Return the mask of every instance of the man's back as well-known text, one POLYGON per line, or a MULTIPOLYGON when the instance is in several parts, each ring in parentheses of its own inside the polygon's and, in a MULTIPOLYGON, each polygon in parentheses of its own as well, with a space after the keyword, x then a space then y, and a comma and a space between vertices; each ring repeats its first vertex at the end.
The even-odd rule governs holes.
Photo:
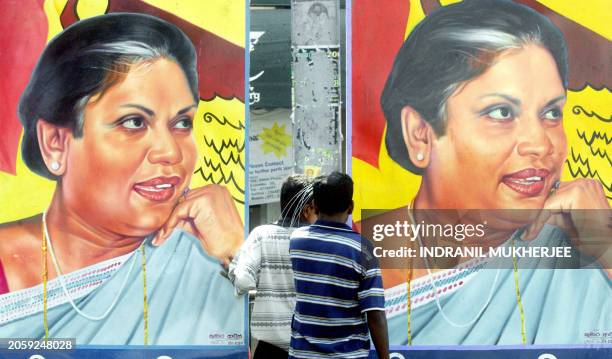
POLYGON ((301 358, 311 358, 323 354, 332 354, 336 357, 347 357, 356 358, 368 356, 370 345, 368 330, 364 313, 369 310, 384 310, 384 295, 380 273, 376 260, 371 254, 369 243, 343 223, 322 221, 317 221, 314 225, 296 230, 291 236, 290 253, 294 273, 297 301, 292 324, 292 335, 290 349, 290 357, 301 358))
POLYGON ((250 289, 257 288, 251 319, 251 334, 257 339, 277 346, 286 350, 288 349, 290 333, 289 329, 295 303, 295 296, 293 278, 289 254, 289 236, 295 228, 285 227, 279 223, 259 226, 252 231, 235 260, 230 267, 229 277, 234 283, 238 293, 244 293, 250 289))

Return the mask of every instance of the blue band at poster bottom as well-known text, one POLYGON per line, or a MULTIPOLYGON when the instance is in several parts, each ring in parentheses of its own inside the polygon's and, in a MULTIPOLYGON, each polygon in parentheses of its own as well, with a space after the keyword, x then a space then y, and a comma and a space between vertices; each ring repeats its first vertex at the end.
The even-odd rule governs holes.
MULTIPOLYGON (((421 347, 391 346, 391 359, 495 359, 595 359, 612 358, 612 345, 563 346, 451 346, 421 347)), ((85 359, 103 358, 140 359, 193 359, 206 358, 229 359, 243 359, 248 357, 245 346, 235 349, 187 348, 94 348, 88 347, 63 352, 57 351, 20 351, 0 350, 0 358, 39 359, 70 359, 74 358, 85 359)), ((369 358, 376 359, 377 355, 373 351, 369 358)))

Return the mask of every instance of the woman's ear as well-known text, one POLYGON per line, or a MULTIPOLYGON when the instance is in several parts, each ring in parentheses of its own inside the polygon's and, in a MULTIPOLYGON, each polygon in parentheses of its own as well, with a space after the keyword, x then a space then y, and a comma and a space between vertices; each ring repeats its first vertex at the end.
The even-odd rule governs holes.
POLYGON ((413 107, 409 106, 405 106, 401 112, 401 122, 403 138, 411 161, 414 165, 420 168, 425 168, 429 165, 433 138, 433 131, 431 127, 413 107))
POLYGON ((67 167, 67 159, 69 144, 72 137, 72 132, 69 128, 56 126, 40 118, 37 124, 37 133, 40 150, 43 158, 48 169, 53 175, 58 176, 63 175, 67 167))

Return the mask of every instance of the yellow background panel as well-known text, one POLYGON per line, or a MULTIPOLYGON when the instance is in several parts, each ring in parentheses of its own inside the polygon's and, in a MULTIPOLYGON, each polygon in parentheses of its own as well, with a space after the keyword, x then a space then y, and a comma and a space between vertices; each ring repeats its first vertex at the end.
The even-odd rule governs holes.
POLYGON ((49 27, 47 41, 49 41, 60 32, 63 30, 60 20, 60 16, 68 0, 45 0, 44 6, 44 10, 46 14, 49 27))
POLYGON ((79 0, 77 4, 76 10, 78 15, 81 20, 91 17, 96 16, 103 14, 108 6, 108 0, 79 0))
POLYGON ((609 40, 612 39, 612 2, 609 0, 592 0, 586 1, 564 0, 537 0, 541 3, 558 13, 580 24, 605 37, 609 40))
MULTIPOLYGON (((29 217, 43 212, 49 204, 55 187, 55 182, 46 179, 30 171, 22 160, 21 151, 18 151, 18 156, 16 164, 16 175, 14 176, 0 171, 0 223, 3 223, 29 217)), ((19 146, 21 147, 21 140, 19 146)))
POLYGON ((197 26, 214 33, 228 41, 242 47, 245 47, 245 26, 246 22, 245 13, 245 5, 243 1, 229 0, 183 0, 179 1, 157 0, 142 0, 145 2, 156 7, 170 12, 188 21, 197 26))

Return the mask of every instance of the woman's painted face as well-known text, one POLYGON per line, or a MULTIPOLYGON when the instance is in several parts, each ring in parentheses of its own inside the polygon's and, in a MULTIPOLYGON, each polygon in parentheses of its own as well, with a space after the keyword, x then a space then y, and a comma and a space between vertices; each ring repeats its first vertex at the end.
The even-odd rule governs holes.
POLYGON ((192 125, 197 105, 194 101, 187 79, 179 65, 167 59, 160 59, 150 62, 133 65, 124 80, 110 88, 101 95, 92 98, 85 107, 83 136, 69 142, 66 172, 62 178, 62 191, 69 208, 77 212, 87 223, 94 224, 114 233, 125 235, 144 235, 152 232, 164 224, 189 181, 196 162, 196 147, 192 134, 192 125))
POLYGON ((562 122, 565 91, 554 60, 548 51, 538 45, 530 45, 520 49, 507 51, 499 56, 496 62, 485 73, 460 87, 447 101, 447 129, 445 135, 435 139, 432 144, 431 162, 426 174, 437 182, 434 190, 441 189, 436 196, 447 202, 446 208, 541 208, 554 182, 559 179, 562 166, 566 157, 566 140, 562 122))

